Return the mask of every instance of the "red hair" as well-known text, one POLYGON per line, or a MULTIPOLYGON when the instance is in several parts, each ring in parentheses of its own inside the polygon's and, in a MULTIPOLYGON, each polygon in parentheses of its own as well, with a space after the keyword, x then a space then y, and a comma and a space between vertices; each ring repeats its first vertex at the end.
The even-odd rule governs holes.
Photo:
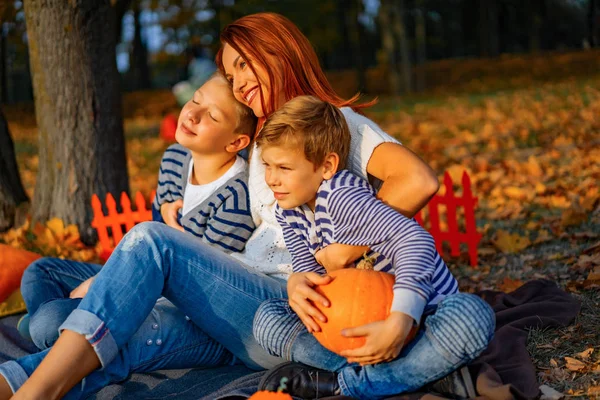
MULTIPOLYGON (((311 44, 294 23, 282 15, 274 13, 257 13, 243 17, 228 25, 222 32, 220 37, 222 45, 216 56, 216 62, 220 70, 225 74, 222 58, 223 47, 228 44, 239 53, 256 75, 253 64, 259 65, 267 72, 269 79, 269 84, 273 93, 280 91, 277 85, 282 84, 286 102, 300 95, 311 95, 339 107, 349 106, 356 111, 371 106, 376 103, 376 99, 367 103, 355 104, 359 97, 359 93, 346 100, 339 96, 332 88, 319 64, 318 58, 311 44), (276 58, 280 66, 269 65, 266 54, 276 58), (274 70, 281 73, 281 79, 275 79, 274 70)), ((263 102, 262 106, 267 118, 275 109, 275 96, 271 95, 269 101, 268 108, 263 102)), ((259 88, 262 95, 262 89, 259 82, 259 88)))

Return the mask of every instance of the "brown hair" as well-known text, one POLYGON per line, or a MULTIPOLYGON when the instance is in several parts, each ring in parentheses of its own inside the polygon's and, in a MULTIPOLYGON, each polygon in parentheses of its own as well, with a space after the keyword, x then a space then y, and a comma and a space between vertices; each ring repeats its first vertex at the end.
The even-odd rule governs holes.
POLYGON ((317 167, 323 163, 327 154, 333 152, 339 156, 339 169, 344 169, 346 165, 349 151, 351 137, 345 117, 337 107, 312 96, 299 96, 286 103, 269 117, 266 121, 257 140, 257 146, 261 147, 276 146, 291 146, 303 148, 305 157, 317 167))
MULTIPOLYGON (((216 64, 224 74, 224 66, 222 60, 223 47, 228 44, 241 55, 256 76, 253 63, 261 67, 267 72, 269 83, 272 93, 279 93, 279 83, 283 89, 286 102, 300 95, 311 95, 338 107, 351 106, 355 111, 375 104, 376 100, 360 104, 356 103, 359 97, 358 93, 349 99, 343 99, 332 88, 319 64, 318 58, 314 49, 311 44, 294 23, 282 15, 275 13, 264 12, 244 16, 231 23, 221 32, 220 39, 222 45, 216 56, 216 64), (269 65, 267 54, 277 58, 279 66, 269 65), (275 79, 275 74, 280 74, 280 79, 275 79)), ((276 98, 272 95, 268 104, 261 104, 267 118, 274 111, 276 98)), ((263 89, 258 82, 261 95, 263 89)))
POLYGON ((257 119, 250 108, 235 99, 229 82, 221 72, 217 71, 211 75, 207 81, 215 79, 221 80, 223 84, 227 86, 227 90, 230 98, 235 103, 237 120, 236 123, 236 127, 233 133, 248 135, 252 140, 254 137, 257 129, 257 119))

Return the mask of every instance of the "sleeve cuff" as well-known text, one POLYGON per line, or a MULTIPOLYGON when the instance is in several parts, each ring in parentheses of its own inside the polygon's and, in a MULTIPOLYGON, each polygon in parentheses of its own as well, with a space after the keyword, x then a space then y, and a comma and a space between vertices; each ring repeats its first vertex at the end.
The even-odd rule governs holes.
POLYGON ((420 320, 427 302, 426 300, 414 291, 404 288, 396 288, 394 291, 394 296, 391 308, 391 312, 401 312, 410 316, 418 323, 420 320))

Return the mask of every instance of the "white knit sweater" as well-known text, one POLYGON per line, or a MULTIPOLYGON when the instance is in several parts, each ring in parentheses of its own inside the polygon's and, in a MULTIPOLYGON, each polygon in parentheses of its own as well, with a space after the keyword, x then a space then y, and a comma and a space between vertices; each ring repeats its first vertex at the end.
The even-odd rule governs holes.
MULTIPOLYGON (((276 201, 272 192, 265 182, 265 170, 260 155, 260 150, 254 146, 249 163, 249 188, 252 217, 257 228, 249 239, 243 252, 231 254, 236 258, 262 273, 285 279, 292 273, 291 257, 285 245, 282 230, 275 217, 275 211, 276 201)), ((376 123, 346 107, 341 109, 347 121, 351 135, 351 142, 347 169, 363 178, 368 180, 378 190, 381 182, 368 175, 366 169, 371 156, 376 147, 385 142, 398 142, 383 131, 376 123)))

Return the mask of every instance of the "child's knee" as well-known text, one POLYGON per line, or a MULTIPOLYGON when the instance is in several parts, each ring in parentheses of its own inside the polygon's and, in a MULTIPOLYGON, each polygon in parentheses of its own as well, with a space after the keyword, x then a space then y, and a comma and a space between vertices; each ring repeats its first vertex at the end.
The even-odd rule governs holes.
POLYGON ((495 315, 491 307, 484 300, 477 296, 469 294, 460 293, 448 297, 439 304, 438 309, 433 317, 426 320, 426 324, 431 334, 436 338, 438 342, 450 352, 461 358, 466 357, 471 359, 477 356, 487 347, 493 336, 495 329, 495 315))
POLYGON ((72 310, 76 308, 80 299, 61 299, 48 302, 40 306, 37 312, 30 317, 29 330, 33 343, 41 350, 51 347, 57 341, 59 334, 58 329, 70 314, 72 310))
POLYGON ((277 356, 282 356, 284 352, 284 347, 287 342, 287 333, 289 333, 291 328, 301 322, 289 306, 287 299, 271 299, 262 303, 257 310, 253 322, 253 333, 255 338, 260 345, 272 355, 277 356))

